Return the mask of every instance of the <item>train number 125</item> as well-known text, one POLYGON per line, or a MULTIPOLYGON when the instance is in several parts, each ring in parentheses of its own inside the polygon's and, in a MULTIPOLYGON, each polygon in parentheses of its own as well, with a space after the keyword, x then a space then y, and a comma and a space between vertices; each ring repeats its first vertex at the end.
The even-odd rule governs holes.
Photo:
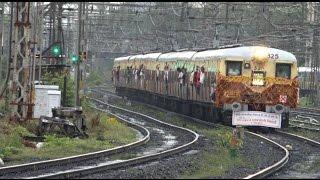
POLYGON ((277 54, 268 54, 268 57, 271 59, 278 59, 279 57, 279 55, 277 54))

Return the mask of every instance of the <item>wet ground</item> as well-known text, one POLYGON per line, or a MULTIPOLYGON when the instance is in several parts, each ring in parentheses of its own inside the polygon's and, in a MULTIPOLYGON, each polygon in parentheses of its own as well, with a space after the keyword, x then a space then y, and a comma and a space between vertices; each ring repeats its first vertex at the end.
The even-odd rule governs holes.
POLYGON ((311 145, 303 141, 297 140, 280 135, 268 134, 267 137, 271 139, 288 148, 290 154, 288 163, 279 171, 268 178, 275 179, 294 179, 298 178, 309 179, 315 179, 313 178, 320 179, 320 148, 311 145))

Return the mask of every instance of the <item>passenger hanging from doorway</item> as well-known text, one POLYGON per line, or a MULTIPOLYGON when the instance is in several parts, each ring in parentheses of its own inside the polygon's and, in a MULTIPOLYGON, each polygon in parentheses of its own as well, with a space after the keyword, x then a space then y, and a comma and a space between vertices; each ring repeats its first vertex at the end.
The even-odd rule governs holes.
POLYGON ((145 89, 144 84, 144 82, 145 76, 143 63, 140 67, 140 71, 139 75, 140 79, 140 85, 141 89, 145 89))
POLYGON ((185 97, 186 97, 186 81, 187 73, 187 69, 183 66, 181 70, 182 70, 183 75, 182 76, 182 98, 185 97))
POLYGON ((200 93, 200 70, 198 65, 196 68, 196 71, 194 73, 193 83, 195 87, 197 95, 201 94, 200 93))
POLYGON ((120 77, 120 66, 118 66, 115 73, 116 75, 116 85, 120 84, 119 83, 120 77))
MULTIPOLYGON (((205 70, 204 66, 201 66, 200 75, 200 92, 203 92, 205 80, 206 79, 205 76, 205 70)), ((203 99, 204 93, 202 93, 201 96, 202 96, 201 99, 203 99)))
POLYGON ((159 78, 160 76, 159 63, 156 67, 156 90, 158 93, 159 89, 159 78))
POLYGON ((124 74, 125 82, 126 86, 128 84, 129 80, 128 81, 129 73, 129 66, 127 66, 127 67, 124 74))
POLYGON ((182 97, 182 93, 183 79, 183 73, 182 69, 178 68, 177 67, 178 77, 179 84, 178 95, 181 99, 182 97))
POLYGON ((113 83, 114 86, 115 84, 115 78, 114 80, 116 68, 114 67, 113 67, 111 76, 111 80, 113 83))
POLYGON ((164 68, 164 76, 165 90, 165 94, 168 95, 168 85, 169 81, 168 83, 169 79, 169 65, 168 67, 167 62, 164 68))
POLYGON ((193 66, 193 68, 190 74, 189 79, 189 83, 191 88, 191 92, 186 92, 189 94, 186 96, 191 98, 189 99, 193 99, 193 93, 194 89, 193 91, 194 87, 193 83, 194 77, 194 70, 195 66, 193 66))
POLYGON ((134 76, 133 71, 133 69, 131 65, 130 67, 129 71, 130 69, 129 74, 129 86, 132 87, 132 84, 133 80, 132 80, 134 76))
POLYGON ((213 74, 212 79, 210 83, 210 94, 211 102, 214 103, 215 101, 215 97, 216 83, 216 78, 215 74, 213 74))

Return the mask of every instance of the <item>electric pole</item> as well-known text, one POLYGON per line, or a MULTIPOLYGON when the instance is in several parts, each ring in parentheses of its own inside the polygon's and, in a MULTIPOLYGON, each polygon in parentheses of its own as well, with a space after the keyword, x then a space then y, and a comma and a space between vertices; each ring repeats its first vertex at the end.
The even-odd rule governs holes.
POLYGON ((82 75, 80 69, 81 66, 80 66, 83 59, 83 58, 84 57, 79 55, 82 54, 84 47, 85 44, 83 36, 84 34, 84 19, 83 12, 85 12, 85 3, 83 2, 79 2, 78 15, 78 36, 78 40, 77 45, 78 43, 77 53, 80 58, 79 59, 76 64, 75 75, 76 88, 75 91, 75 106, 80 106, 80 99, 79 94, 81 75, 82 75))
POLYGON ((14 17, 15 21, 14 26, 14 31, 12 32, 14 35, 13 63, 13 69, 11 89, 12 93, 11 102, 11 118, 18 120, 18 119, 22 120, 31 119, 32 115, 32 89, 30 80, 30 76, 34 68, 30 66, 30 32, 31 28, 30 17, 31 2, 15 2, 16 8, 15 7, 14 17))

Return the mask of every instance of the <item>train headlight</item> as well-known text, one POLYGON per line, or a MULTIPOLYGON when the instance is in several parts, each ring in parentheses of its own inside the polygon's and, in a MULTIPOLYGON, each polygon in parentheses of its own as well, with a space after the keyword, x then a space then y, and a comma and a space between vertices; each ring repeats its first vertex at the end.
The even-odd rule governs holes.
POLYGON ((283 113, 285 109, 283 105, 279 104, 278 104, 274 106, 273 107, 274 112, 279 114, 283 113))
POLYGON ((256 47, 254 50, 254 52, 253 57, 257 60, 263 61, 268 59, 268 48, 264 47, 256 47))
POLYGON ((232 110, 235 111, 240 111, 241 109, 241 104, 237 102, 234 102, 232 105, 232 110))

